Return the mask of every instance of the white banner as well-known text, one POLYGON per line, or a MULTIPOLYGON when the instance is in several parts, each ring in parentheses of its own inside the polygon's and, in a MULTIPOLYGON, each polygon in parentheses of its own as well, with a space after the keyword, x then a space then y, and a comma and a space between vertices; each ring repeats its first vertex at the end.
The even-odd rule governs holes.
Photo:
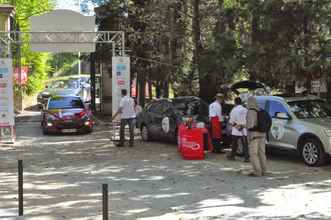
POLYGON ((128 92, 129 95, 130 93, 130 58, 128 57, 113 57, 112 60, 112 114, 114 115, 118 109, 119 108, 119 104, 121 97, 121 90, 125 88, 128 92))
POLYGON ((14 108, 13 84, 13 78, 12 59, 0 59, 0 142, 8 142, 10 139, 13 140, 14 134, 15 119, 14 108))

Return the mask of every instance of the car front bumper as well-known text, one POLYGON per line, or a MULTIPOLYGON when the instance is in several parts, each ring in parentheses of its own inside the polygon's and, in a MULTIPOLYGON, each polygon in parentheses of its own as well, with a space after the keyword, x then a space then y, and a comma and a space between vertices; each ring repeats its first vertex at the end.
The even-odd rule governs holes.
POLYGON ((93 127, 93 123, 94 124, 92 120, 88 120, 86 121, 82 121, 69 123, 63 122, 52 122, 52 126, 48 126, 47 124, 49 123, 45 123, 44 130, 48 133, 83 133, 92 131, 93 127))

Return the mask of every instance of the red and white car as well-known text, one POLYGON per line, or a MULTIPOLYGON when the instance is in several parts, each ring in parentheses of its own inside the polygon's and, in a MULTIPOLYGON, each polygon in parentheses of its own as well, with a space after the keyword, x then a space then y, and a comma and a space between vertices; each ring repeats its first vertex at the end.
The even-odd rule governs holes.
POLYGON ((43 134, 60 133, 88 133, 92 132, 94 123, 91 111, 90 111, 89 107, 85 106, 80 97, 76 96, 54 96, 48 99, 46 108, 42 111, 42 122, 41 122, 43 134))

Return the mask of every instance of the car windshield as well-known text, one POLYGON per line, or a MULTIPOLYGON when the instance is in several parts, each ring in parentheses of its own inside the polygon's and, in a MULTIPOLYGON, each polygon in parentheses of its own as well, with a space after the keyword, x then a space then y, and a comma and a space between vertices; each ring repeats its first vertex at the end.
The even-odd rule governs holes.
POLYGON ((290 102, 288 103, 292 112, 300 119, 317 118, 326 118, 331 117, 331 106, 322 100, 303 100, 301 101, 296 101, 290 102))
POLYGON ((80 108, 84 108, 84 106, 80 98, 76 97, 53 97, 49 102, 48 109, 67 109, 80 108))
POLYGON ((61 80, 52 82, 48 87, 51 89, 76 89, 80 88, 80 84, 79 80, 75 79, 72 79, 68 80, 61 80))

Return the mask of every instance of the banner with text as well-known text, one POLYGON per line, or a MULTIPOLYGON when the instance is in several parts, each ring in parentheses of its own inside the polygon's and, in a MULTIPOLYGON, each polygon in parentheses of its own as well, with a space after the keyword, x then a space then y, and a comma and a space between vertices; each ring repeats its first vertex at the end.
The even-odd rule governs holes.
POLYGON ((129 95, 130 93, 130 58, 128 57, 113 57, 112 60, 112 111, 113 115, 115 114, 119 107, 119 103, 121 98, 121 90, 125 88, 128 92, 129 95))
POLYGON ((12 142, 14 137, 15 116, 14 111, 13 81, 13 77, 12 59, 0 59, 0 142, 12 142))

